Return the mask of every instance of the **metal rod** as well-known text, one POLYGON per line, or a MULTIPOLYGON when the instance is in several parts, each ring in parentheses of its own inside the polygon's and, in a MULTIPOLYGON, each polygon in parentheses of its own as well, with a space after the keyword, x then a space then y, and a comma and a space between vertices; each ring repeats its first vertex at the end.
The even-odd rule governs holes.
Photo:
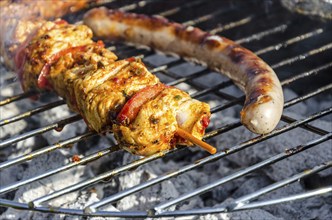
MULTIPOLYGON (((309 198, 315 196, 323 195, 331 192, 331 186, 327 186, 329 187, 324 187, 320 189, 314 190, 285 197, 277 199, 272 199, 268 201, 255 202, 247 204, 243 206, 231 211, 238 211, 251 209, 255 209, 263 207, 267 205, 273 205, 282 203, 286 202, 295 201, 301 199, 309 198)), ((228 207, 223 206, 222 207, 198 209, 186 210, 166 211, 159 214, 155 214, 154 217, 168 217, 183 216, 198 215, 202 215, 218 213, 225 213, 232 212, 226 208, 228 207)))
POLYGON ((292 44, 297 43, 304 40, 315 36, 320 34, 324 32, 325 31, 321 28, 318 28, 313 31, 303 34, 297 36, 293 38, 291 38, 283 42, 269 46, 265 48, 259 50, 255 52, 255 54, 260 55, 271 51, 278 50, 283 47, 286 47, 292 44))
POLYGON ((332 48, 332 43, 329 43, 325 45, 315 49, 313 49, 309 51, 302 54, 300 54, 290 58, 288 58, 279 62, 270 66, 272 67, 270 68, 274 69, 279 68, 279 67, 291 64, 297 61, 299 61, 307 58, 308 57, 315 55, 319 53, 321 53, 332 48))
POLYGON ((299 74, 284 80, 281 83, 283 86, 291 84, 291 83, 303 78, 320 73, 323 70, 325 70, 332 67, 332 62, 330 62, 328 63, 323 65, 305 72, 299 74))
POLYGON ((205 22, 217 16, 227 12, 234 11, 234 9, 240 10, 239 9, 239 8, 232 7, 228 7, 228 8, 217 9, 211 13, 206 14, 198 17, 194 19, 181 23, 186 26, 196 26, 197 24, 205 22))
POLYGON ((228 23, 224 25, 222 25, 213 29, 209 30, 209 33, 214 34, 214 35, 226 30, 228 30, 237 27, 241 26, 250 22, 253 20, 253 16, 248 16, 239 20, 228 23))
MULTIPOLYGON (((313 126, 309 124, 304 124, 300 126, 300 127, 312 132, 320 135, 324 135, 328 134, 328 131, 322 129, 315 126, 313 126)), ((296 119, 290 117, 285 115, 282 115, 282 119, 281 120, 288 123, 292 123, 296 121, 296 119)))
POLYGON ((197 1, 193 1, 185 2, 187 3, 180 7, 177 6, 162 12, 159 12, 158 15, 161 16, 165 17, 173 15, 179 12, 184 9, 191 8, 200 4, 202 4, 206 1, 204 0, 195 0, 197 1))
POLYGON ((37 94, 37 92, 35 91, 27 91, 29 92, 22 93, 11 97, 0 101, 0 106, 2 106, 10 103, 16 101, 26 98, 30 97, 37 94))
POLYGON ((78 115, 77 115, 70 117, 60 121, 47 126, 30 131, 17 136, 12 137, 8 139, 4 140, 0 143, 0 149, 7 147, 12 144, 28 138, 39 134, 44 133, 53 129, 61 129, 66 125, 82 119, 82 117, 78 115))
POLYGON ((2 163, 0 163, 0 170, 4 170, 3 169, 13 165, 21 163, 32 159, 36 157, 44 154, 49 153, 55 150, 63 147, 67 145, 75 143, 81 141, 81 140, 92 136, 97 134, 94 132, 87 132, 87 133, 74 137, 58 143, 51 145, 48 146, 44 148, 40 149, 28 154, 14 158, 2 163))
MULTIPOLYGON (((86 216, 94 217, 98 216, 107 217, 124 217, 137 218, 148 217, 148 213, 145 211, 112 211, 93 213, 89 215, 83 213, 83 210, 75 209, 71 209, 61 208, 49 206, 45 207, 44 206, 40 206, 38 207, 34 207, 32 211, 36 211, 48 213, 54 213, 71 215, 86 216)), ((24 203, 16 202, 3 199, 0 198, 0 206, 11 207, 16 209, 25 210, 31 210, 30 206, 24 203)))
POLYGON ((64 100, 60 100, 55 102, 47 104, 43 106, 35 108, 34 109, 20 114, 7 119, 1 120, 0 122, 0 126, 3 126, 17 121, 31 116, 36 114, 50 109, 65 104, 65 102, 64 100))
POLYGON ((248 37, 245 37, 235 41, 235 42, 239 44, 248 43, 255 40, 259 40, 264 37, 280 32, 284 32, 288 27, 288 25, 284 24, 277 26, 263 31, 252 35, 248 37))
POLYGON ((193 98, 197 98, 204 95, 214 91, 219 90, 221 89, 232 85, 232 82, 230 81, 226 81, 222 82, 216 85, 209 88, 206 88, 198 91, 193 94, 191 94, 192 99, 193 98))
POLYGON ((1 89, 13 84, 17 82, 17 77, 15 76, 11 76, 13 77, 9 77, 5 79, 0 79, 0 87, 1 89))
POLYGON ((311 92, 300 97, 295 98, 288 101, 284 104, 285 109, 286 108, 296 104, 297 103, 308 99, 314 96, 324 92, 328 91, 332 89, 332 83, 325 86, 319 88, 314 91, 311 92))
POLYGON ((138 8, 141 8, 145 6, 150 3, 155 2, 162 1, 160 0, 142 0, 144 1, 139 1, 134 3, 123 6, 117 9, 124 11, 130 11, 134 10, 138 8))
POLYGON ((81 157, 79 161, 73 161, 63 166, 43 173, 29 178, 25 180, 22 180, 6 186, 0 188, 0 194, 3 194, 9 192, 18 188, 24 185, 28 184, 32 182, 37 181, 50 176, 61 172, 70 169, 79 165, 85 164, 94 160, 98 159, 115 151, 119 149, 118 147, 114 146, 112 146, 112 147, 104 149, 95 153, 89 155, 82 158, 81 157))
POLYGON ((252 209, 261 208, 265 206, 274 205, 286 202, 295 201, 297 200, 309 198, 315 196, 323 195, 332 192, 332 186, 327 186, 329 187, 324 187, 306 192, 281 198, 268 200, 269 201, 263 201, 253 202, 242 206, 238 208, 235 209, 238 210, 243 210, 252 209))

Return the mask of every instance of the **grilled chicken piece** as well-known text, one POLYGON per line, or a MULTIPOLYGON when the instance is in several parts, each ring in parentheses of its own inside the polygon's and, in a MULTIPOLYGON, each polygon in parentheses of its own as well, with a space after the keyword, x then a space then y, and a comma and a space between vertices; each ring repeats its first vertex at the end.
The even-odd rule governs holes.
POLYGON ((84 25, 70 25, 65 22, 46 22, 38 31, 34 36, 27 47, 22 51, 17 52, 25 54, 19 57, 25 58, 25 62, 23 64, 21 74, 23 89, 26 90, 37 87, 42 88, 46 88, 47 86, 42 77, 48 74, 49 67, 59 59, 63 54, 64 56, 66 52, 69 53, 76 48, 85 49, 82 47, 93 43, 91 30, 84 25))
POLYGON ((137 92, 147 86, 153 85, 159 82, 159 79, 148 71, 144 65, 140 62, 124 60, 121 60, 104 67, 104 69, 98 69, 95 71, 91 71, 83 77, 80 78, 74 81, 74 91, 78 108, 90 127, 98 132, 112 131, 112 125, 115 120, 118 113, 129 97, 133 96, 137 92), (111 75, 108 79, 108 75, 111 75))
MULTIPOLYGON (((210 109, 208 104, 194 100, 186 93, 176 88, 164 86, 160 85, 164 88, 148 87, 141 91, 128 101, 126 105, 134 105, 142 99, 146 101, 135 107, 131 106, 131 109, 135 108, 139 110, 133 115, 131 119, 122 121, 122 123, 113 125, 113 130, 116 137, 123 145, 126 150, 132 153, 145 156, 151 155, 158 152, 172 148, 177 144, 192 145, 191 143, 176 136, 177 129, 179 127, 187 131, 199 139, 202 139, 210 116, 210 109), (143 99, 150 94, 154 94, 148 99, 143 99), (147 93, 142 95, 139 93, 147 93), (143 91, 148 89, 148 92, 143 91)), ((121 110, 118 117, 121 119, 126 118, 121 114, 127 114, 121 110)))

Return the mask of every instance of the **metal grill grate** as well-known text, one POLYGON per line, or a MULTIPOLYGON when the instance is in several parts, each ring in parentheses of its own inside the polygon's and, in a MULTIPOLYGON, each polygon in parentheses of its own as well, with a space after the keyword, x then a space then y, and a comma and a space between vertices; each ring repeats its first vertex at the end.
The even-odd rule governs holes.
MULTIPOLYGON (((278 128, 269 134, 262 136, 255 136, 247 140, 238 140, 239 143, 229 146, 216 146, 219 152, 214 155, 203 154, 199 160, 154 178, 143 183, 118 192, 99 201, 88 205, 83 210, 52 207, 47 203, 67 194, 93 186, 124 172, 128 172, 137 167, 164 158, 171 158, 175 152, 186 151, 185 147, 139 159, 119 166, 88 179, 42 196, 26 204, 6 199, 0 199, 0 206, 34 210, 44 212, 52 212, 79 215, 131 217, 150 217, 193 215, 229 212, 263 207, 331 193, 332 186, 325 186, 283 197, 265 200, 256 200, 260 196, 284 187, 306 177, 331 168, 332 160, 313 167, 305 167, 302 172, 266 186, 259 190, 237 198, 229 204, 216 207, 207 207, 200 209, 181 210, 177 209, 169 210, 168 208, 220 187, 225 184, 269 166, 322 143, 330 141, 332 135, 331 131, 310 123, 332 114, 332 105, 299 119, 284 114, 278 128), (177 181, 176 177, 195 169, 204 169, 204 165, 217 161, 250 147, 254 149, 257 144, 274 138, 278 139, 281 134, 287 133, 298 127, 315 134, 317 138, 297 146, 284 146, 284 150, 242 169, 235 169, 230 173, 205 185, 199 186, 194 190, 142 210, 107 211, 102 208, 106 205, 113 203, 123 198, 168 180, 177 181)), ((332 44, 331 37, 331 24, 292 14, 282 8, 278 1, 181 1, 159 1, 142 1, 135 3, 128 1, 108 1, 107 6, 147 14, 158 14, 188 25, 194 25, 215 34, 220 34, 234 40, 253 51, 269 63, 281 79, 283 88, 289 88, 297 92, 297 96, 284 102, 286 109, 312 98, 323 99, 331 102, 332 82, 328 72, 332 70, 331 54, 332 44), (305 26, 299 24, 306 22, 305 26)), ((243 103, 244 96, 237 97, 226 91, 235 86, 227 78, 211 86, 202 83, 201 77, 214 77, 215 73, 205 68, 180 76, 171 70, 188 62, 180 58, 169 59, 169 62, 156 66, 149 58, 156 56, 155 52, 118 43, 110 45, 121 58, 132 56, 141 56, 152 72, 156 74, 168 84, 176 86, 186 84, 193 92, 191 96, 204 101, 212 95, 225 102, 212 107, 213 115, 234 108, 243 103)), ((85 156, 79 160, 19 181, 0 187, 0 194, 5 195, 23 186, 94 161, 118 151, 118 147, 114 145, 85 156)), ((52 152, 83 140, 98 136, 93 132, 88 132, 33 151, 25 155, 20 155, 0 163, 0 172, 12 166, 28 162, 33 164, 36 157, 47 154, 52 158, 52 152)), ((60 129, 82 119, 79 115, 74 115, 44 127, 31 129, 27 132, 3 139, 0 144, 0 150, 4 151, 21 141, 41 134, 54 129, 60 129)), ((41 106, 6 119, 1 118, 0 126, 6 129, 6 125, 22 120, 28 120, 31 116, 65 104, 61 99, 41 106)), ((204 139, 208 141, 217 138, 227 138, 228 132, 237 132, 242 125, 239 119, 208 131, 204 139)), ((14 95, 1 100, 0 107, 36 95, 35 91, 14 95)), ((2 75, 1 89, 19 83, 9 74, 2 75)), ((78 20, 83 13, 67 17, 70 20, 78 20)))

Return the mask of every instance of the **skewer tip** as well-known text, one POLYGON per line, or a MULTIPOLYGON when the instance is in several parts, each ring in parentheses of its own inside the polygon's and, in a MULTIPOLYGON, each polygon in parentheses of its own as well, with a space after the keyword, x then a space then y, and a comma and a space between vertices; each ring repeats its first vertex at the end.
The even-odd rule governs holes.
POLYGON ((203 149, 207 151, 211 154, 215 154, 217 151, 217 149, 209 144, 193 136, 193 135, 186 131, 180 128, 177 129, 177 134, 181 137, 197 145, 203 149))

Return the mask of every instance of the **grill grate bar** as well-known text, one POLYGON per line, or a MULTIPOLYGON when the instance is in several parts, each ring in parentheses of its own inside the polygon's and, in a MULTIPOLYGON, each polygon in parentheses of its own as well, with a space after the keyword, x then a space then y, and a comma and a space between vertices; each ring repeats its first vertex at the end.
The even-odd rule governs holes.
POLYGON ((284 24, 277 26, 270 29, 266 30, 263 31, 255 34, 248 37, 242 38, 238 40, 235 42, 239 44, 248 43, 255 40, 259 40, 264 37, 280 32, 284 32, 288 27, 288 25, 284 24))
MULTIPOLYGON (((304 124, 300 126, 300 127, 312 132, 313 133, 315 133, 319 135, 324 135, 328 134, 328 131, 322 129, 315 126, 313 126, 309 124, 304 124)), ((282 121, 289 123, 297 122, 296 121, 296 119, 290 117, 285 115, 282 115, 282 121)))
POLYGON ((302 54, 289 58, 275 64, 271 65, 271 68, 275 69, 280 67, 283 66, 291 64, 297 61, 299 61, 305 59, 310 56, 315 55, 319 53, 321 53, 332 48, 332 43, 329 43, 325 45, 318 48, 314 49, 302 54))
POLYGON ((244 25, 252 21, 253 17, 254 16, 248 16, 239 20, 234 21, 223 25, 210 30, 209 29, 209 33, 213 34, 217 34, 230 29, 244 25))
MULTIPOLYGON (((33 211, 45 212, 49 213, 50 212, 54 213, 74 215, 96 217, 94 216, 105 217, 132 217, 130 218, 139 217, 166 217, 197 215, 212 214, 214 213, 227 212, 227 209, 220 210, 217 208, 210 208, 190 210, 183 210, 169 212, 167 211, 157 215, 150 211, 120 211, 122 212, 114 211, 99 211, 95 213, 85 213, 84 214, 82 210, 74 209, 58 208, 54 209, 53 207, 35 207, 33 211)), ((270 200, 268 201, 271 205, 300 199, 309 198, 318 195, 325 194, 331 191, 330 187, 323 187, 323 188, 316 190, 309 191, 305 193, 298 194, 298 195, 281 198, 282 199, 270 200)), ((0 199, 0 206, 10 207, 22 210, 29 210, 31 209, 28 205, 23 203, 0 199)), ((252 206, 247 205, 242 207, 248 209, 253 209, 261 202, 256 202, 252 204, 251 202, 252 206)))
MULTIPOLYGON (((231 86, 233 84, 232 81, 228 80, 229 81, 222 82, 216 85, 209 88, 203 89, 203 88, 193 94, 191 94, 191 97, 196 98, 197 98, 204 95, 209 93, 210 92, 215 91, 215 93, 220 93, 216 90, 219 90, 226 87, 231 86)), ((229 98, 227 99, 231 99, 236 97, 229 95, 225 93, 221 93, 224 97, 228 96, 229 98)))
MULTIPOLYGON (((218 180, 205 186, 196 189, 196 190, 165 203, 159 205, 154 208, 159 213, 163 209, 176 204, 194 196, 201 194, 210 190, 225 183, 245 175, 256 170, 286 158, 303 151, 310 148, 331 138, 332 134, 331 133, 314 141, 312 141, 305 145, 292 148, 286 151, 268 159, 254 165, 241 170, 218 180)), ((113 196, 104 199, 98 202, 91 204, 84 210, 89 213, 94 212, 99 208, 105 205, 116 201, 128 195, 141 190, 150 186, 154 184, 149 181, 144 184, 138 185, 135 187, 123 191, 113 195, 113 196)), ((161 181, 157 181, 155 184, 161 181)), ((155 179, 158 180, 158 178, 155 179)))
MULTIPOLYGON (((296 181, 300 180, 302 178, 313 174, 328 168, 332 167, 332 161, 329 161, 322 164, 311 169, 307 169, 300 173, 291 177, 275 183, 261 189, 255 192, 236 199, 235 203, 239 205, 244 203, 248 203, 252 200, 260 196, 265 194, 282 187, 295 182, 296 181)), ((331 138, 331 133, 328 135, 330 140, 331 138)))
POLYGON ((142 1, 141 1, 131 4, 126 5, 119 8, 120 10, 125 11, 130 11, 135 9, 144 7, 145 6, 150 3, 155 2, 162 1, 160 0, 144 0, 142 1))
POLYGON ((0 143, 0 149, 7 147, 12 144, 36 135, 49 131, 53 129, 61 129, 66 125, 77 121, 82 119, 83 118, 79 115, 75 115, 75 116, 70 117, 55 123, 51 124, 47 126, 36 129, 22 134, 5 140, 0 143))
POLYGON ((283 86, 286 85, 291 84, 293 82, 302 78, 308 77, 312 75, 317 74, 323 70, 325 70, 331 67, 332 67, 332 62, 330 62, 326 64, 313 69, 302 73, 294 76, 288 79, 283 80, 281 83, 283 86))
POLYGON ((96 135, 96 133, 94 132, 86 132, 84 134, 70 138, 64 141, 56 143, 35 151, 31 153, 21 156, 15 158, 2 163, 0 163, 0 170, 1 170, 10 166, 11 166, 30 160, 36 157, 44 154, 49 153, 55 150, 80 141, 83 139, 96 135))
MULTIPOLYGON (((167 179, 174 177, 210 162, 220 159, 227 155, 237 152, 255 144, 263 141, 274 136, 278 135, 295 128, 301 126, 299 125, 304 124, 331 113, 332 111, 332 107, 319 112, 314 114, 306 118, 284 126, 275 130, 270 133, 265 135, 257 136, 250 140, 246 141, 239 145, 233 147, 227 150, 218 152, 216 154, 208 156, 192 164, 182 167, 178 170, 153 179, 135 187, 135 189, 141 190, 149 186, 151 186, 167 179), (140 187, 144 186, 144 188, 140 187)), ((72 192, 81 188, 89 186, 102 180, 103 179, 111 177, 121 172, 128 170, 128 166, 130 168, 138 166, 161 157, 169 153, 176 151, 176 149, 161 153, 159 153, 142 159, 126 165, 127 166, 120 167, 108 172, 90 179, 62 189, 41 197, 31 202, 32 205, 37 206, 42 203, 71 192, 72 192)), ((123 194, 129 190, 126 190, 119 193, 123 194)))
POLYGON ((165 17, 170 16, 176 14, 176 13, 181 11, 182 10, 190 8, 204 3, 206 1, 204 0, 195 0, 197 1, 192 1, 188 2, 184 5, 183 5, 180 7, 174 7, 171 9, 169 9, 165 11, 158 13, 160 17, 161 16, 165 17))
MULTIPOLYGON (((218 213, 229 212, 237 210, 241 210, 241 206, 243 209, 247 209, 250 207, 250 203, 248 204, 244 204, 237 200, 236 200, 231 204, 225 205, 215 208, 208 208, 197 210, 170 211, 161 212, 163 211, 160 209, 161 207, 155 207, 156 212, 157 210, 156 216, 166 216, 170 215, 174 216, 187 215, 194 215, 205 214, 218 213)), ((281 187, 285 186, 298 180, 302 178, 313 174, 319 172, 332 166, 331 160, 330 162, 319 165, 309 170, 306 170, 291 177, 273 184, 272 184, 267 187, 261 189, 266 191, 264 193, 270 192, 281 187)), ((312 196, 322 194, 331 191, 330 187, 326 187, 318 190, 310 191, 312 196)), ((288 197, 284 202, 288 201, 292 201, 310 196, 309 194, 299 194, 297 195, 288 197)), ((263 205, 271 201, 277 201, 275 200, 270 200, 269 201, 265 201, 259 202, 263 205)), ((256 197, 258 197, 260 192, 257 191, 249 195, 252 196, 256 193, 256 197)), ((281 200, 279 203, 283 202, 281 200)), ((163 208, 167 207, 162 207, 163 208)))
POLYGON ((193 26, 203 22, 205 22, 217 16, 226 12, 228 12, 234 9, 233 7, 232 7, 224 9, 216 10, 214 12, 201 16, 200 16, 196 18, 182 23, 183 25, 188 26, 193 26))
POLYGON ((82 158, 81 157, 79 161, 73 161, 69 163, 64 166, 48 171, 25 180, 19 181, 13 184, 6 186, 0 188, 0 194, 3 194, 9 192, 18 188, 24 185, 34 182, 50 176, 64 171, 80 165, 85 164, 92 161, 100 158, 116 151, 119 150, 118 146, 112 146, 112 147, 104 149, 90 155, 88 155, 82 158))
POLYGON ((3 120, 0 120, 0 127, 23 119, 44 111, 48 110, 52 108, 57 107, 66 103, 64 102, 66 101, 60 100, 59 101, 53 102, 40 107, 34 108, 34 109, 23 113, 3 120))
MULTIPOLYGON (((162 213, 162 209, 163 210, 171 206, 179 203, 204 193, 210 190, 228 182, 235 179, 243 176, 249 173, 266 166, 272 164, 281 160, 310 148, 318 144, 328 140, 332 138, 332 133, 330 133, 305 145, 301 145, 291 149, 285 151, 277 155, 271 157, 254 165, 248 167, 218 180, 198 188, 194 191, 184 194, 176 198, 160 204, 154 207, 154 210, 158 213, 162 213)), ((313 168, 312 170, 306 170, 303 172, 290 178, 288 178, 264 188, 237 199, 232 203, 235 205, 230 205, 231 209, 227 206, 227 210, 230 211, 234 209, 242 204, 249 203, 249 201, 262 195, 284 186, 293 182, 299 179, 332 166, 332 162, 313 168)))
POLYGON ((321 28, 320 28, 313 31, 303 34, 297 36, 293 38, 291 38, 283 42, 273 45, 267 47, 259 50, 255 52, 258 56, 259 55, 275 50, 278 50, 282 48, 284 48, 295 43, 296 43, 318 35, 323 33, 325 31, 321 28))
POLYGON ((35 91, 27 91, 29 92, 20 93, 22 94, 15 95, 11 97, 0 101, 0 106, 2 106, 19 100, 30 97, 37 94, 37 92, 35 91))
POLYGON ((312 92, 309 93, 303 96, 295 98, 290 100, 285 103, 284 107, 286 108, 291 106, 299 102, 303 101, 316 95, 321 93, 332 89, 332 82, 331 84, 321 87, 312 92))
POLYGON ((13 84, 17 81, 17 77, 14 77, 11 75, 7 77, 3 77, 3 75, 1 79, 0 77, 0 86, 1 90, 3 88, 5 88, 13 84))
MULTIPOLYGON (((167 83, 167 85, 174 86, 181 83, 185 82, 189 80, 196 79, 194 78, 200 77, 207 74, 211 73, 212 72, 208 69, 203 69, 203 70, 196 72, 187 76, 178 78, 174 80, 171 82, 167 83)), ((162 71, 165 72, 167 71, 162 71)), ((181 62, 183 62, 182 60, 181 62)), ((173 77, 172 75, 171 77, 173 77)))
POLYGON ((307 192, 301 193, 294 195, 277 199, 270 200, 266 201, 261 201, 250 203, 236 209, 237 210, 242 210, 249 209, 260 208, 265 206, 274 205, 286 202, 294 201, 296 200, 303 199, 326 194, 330 192, 332 192, 332 187, 330 186, 328 187, 323 187, 319 189, 313 190, 307 192))

